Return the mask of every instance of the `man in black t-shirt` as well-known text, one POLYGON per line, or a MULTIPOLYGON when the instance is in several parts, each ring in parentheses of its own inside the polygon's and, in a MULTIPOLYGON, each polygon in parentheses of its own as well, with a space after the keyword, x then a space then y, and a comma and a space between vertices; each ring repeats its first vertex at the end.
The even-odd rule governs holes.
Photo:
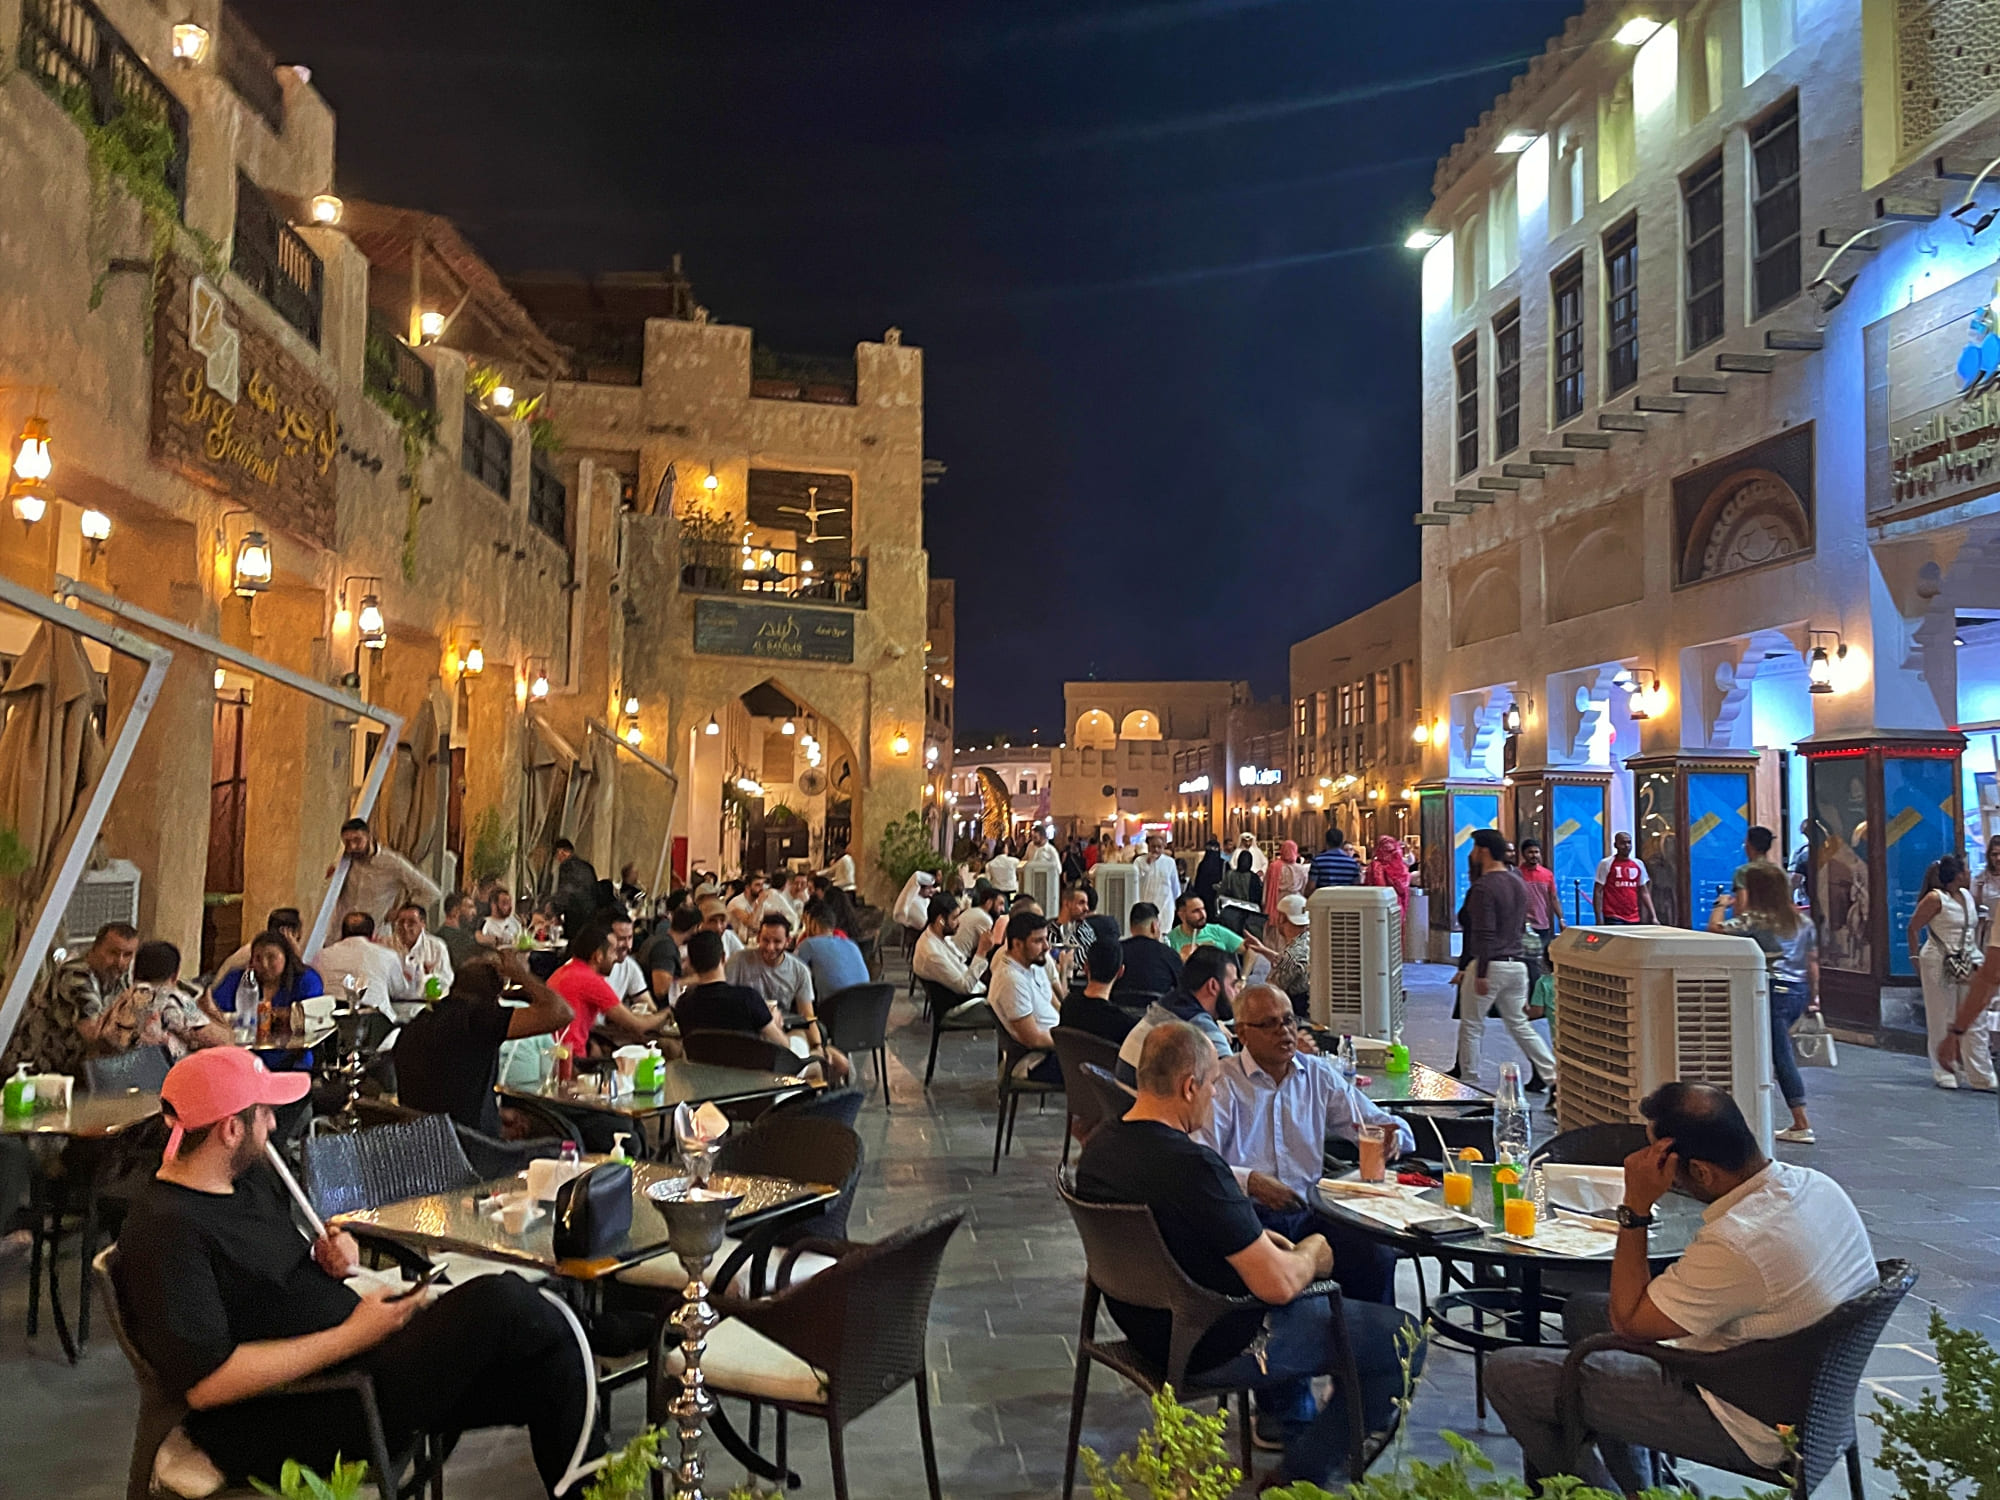
POLYGON ((1122 956, 1115 926, 1107 917, 1091 916, 1084 921, 1093 930, 1091 943, 1084 949, 1085 988, 1069 996, 1062 1005, 1060 1030, 1065 1027, 1083 1030, 1116 1044, 1122 1043, 1137 1021, 1136 1014, 1119 1008, 1109 997, 1122 970, 1122 956))
POLYGON ((1123 973, 1118 982, 1118 991, 1157 998, 1176 990, 1182 977, 1183 959, 1159 937, 1160 911, 1151 902, 1139 902, 1130 911, 1129 924, 1131 935, 1122 942, 1123 973))
MULTIPOLYGON (((1286 1448, 1281 1479, 1325 1485, 1347 1456, 1348 1430, 1344 1403, 1355 1395, 1337 1387, 1325 1408, 1314 1412, 1309 1378, 1342 1368, 1341 1331, 1329 1296, 1301 1294, 1332 1272, 1333 1254, 1322 1235, 1310 1235, 1296 1245, 1261 1225, 1253 1205, 1219 1155, 1192 1138, 1211 1119, 1218 1062, 1208 1038, 1186 1022, 1168 1021, 1152 1028, 1140 1052, 1137 1101, 1123 1119, 1101 1125, 1083 1148, 1075 1179, 1078 1195, 1095 1201, 1144 1204, 1151 1209, 1167 1249, 1192 1281, 1228 1296, 1254 1295, 1269 1308, 1226 1316, 1196 1347, 1188 1369, 1210 1383, 1268 1388, 1285 1402, 1274 1415, 1286 1448), (1260 1353, 1248 1349, 1262 1325, 1270 1336, 1260 1353)), ((1389 1306, 1345 1303, 1344 1328, 1360 1377, 1367 1428, 1386 1428, 1403 1381, 1398 1336, 1416 1337, 1415 1324, 1389 1306)), ((1106 1299, 1109 1310, 1138 1352, 1159 1367, 1167 1362, 1172 1314, 1106 1299)), ((1414 1349, 1413 1374, 1421 1369, 1421 1349, 1414 1349)))
POLYGON ((353 1237, 337 1230, 309 1243, 293 1223, 286 1194, 264 1155, 276 1106, 297 1101, 312 1081, 306 1072, 271 1074, 243 1048, 198 1051, 174 1066, 160 1092, 171 1133, 164 1163, 128 1212, 119 1239, 117 1294, 133 1341, 169 1395, 187 1401, 186 1433, 234 1484, 252 1477, 275 1483, 287 1458, 325 1472, 339 1454, 350 1459, 369 1450, 360 1409, 351 1394, 271 1397, 275 1387, 342 1365, 370 1373, 390 1448, 404 1447, 413 1433, 526 1425, 542 1479, 552 1495, 577 1459, 603 1450, 602 1438, 583 1432, 590 1369, 563 1312, 513 1273, 479 1277, 430 1302, 420 1295, 396 1301, 388 1287, 358 1295, 342 1282, 359 1268, 353 1237))
POLYGON ((675 1019, 683 1036, 696 1031, 734 1031, 758 1035, 780 1047, 788 1046, 783 1026, 776 1017, 771 1006, 755 989, 723 982, 724 944, 720 934, 705 929, 694 932, 687 944, 688 983, 674 1005, 675 1019))
POLYGON ((531 973, 518 951, 481 949, 481 955, 456 972, 449 994, 420 1012, 405 1027, 394 1050, 399 1103, 427 1113, 444 1113, 468 1128, 496 1137, 501 1133, 497 1097, 493 1090, 502 1043, 511 1039, 551 1034, 570 1026, 571 1007, 531 973), (500 997, 506 980, 518 986, 528 1002, 525 1006, 503 1006, 500 997))

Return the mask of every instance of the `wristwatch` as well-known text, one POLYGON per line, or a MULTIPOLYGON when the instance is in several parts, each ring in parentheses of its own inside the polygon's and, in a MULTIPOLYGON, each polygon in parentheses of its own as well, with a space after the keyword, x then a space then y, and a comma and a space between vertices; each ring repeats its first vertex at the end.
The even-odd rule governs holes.
POLYGON ((1617 1208, 1616 1219, 1618 1226, 1621 1230, 1637 1228, 1643 1229, 1651 1227, 1656 1221, 1651 1213, 1642 1214, 1632 1209, 1629 1205, 1622 1204, 1617 1208))

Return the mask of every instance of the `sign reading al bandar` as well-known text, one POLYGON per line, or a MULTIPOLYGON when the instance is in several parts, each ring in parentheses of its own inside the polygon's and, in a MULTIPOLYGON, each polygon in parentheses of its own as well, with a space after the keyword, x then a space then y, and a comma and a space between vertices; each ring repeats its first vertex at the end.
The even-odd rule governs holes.
POLYGON ((757 657, 769 659, 851 663, 854 658, 854 617, 846 612, 703 598, 695 601, 694 648, 699 653, 757 657))
POLYGON ((1982 496, 2000 488, 2000 264, 1899 309, 1864 329, 1868 431, 1867 507, 1870 521, 1878 522, 1982 496))
POLYGON ((156 301, 151 412, 151 452, 157 460, 187 477, 250 508, 262 520, 324 547, 335 541, 335 464, 341 435, 331 392, 312 370, 236 308, 217 285, 190 263, 175 257, 164 270, 156 301))

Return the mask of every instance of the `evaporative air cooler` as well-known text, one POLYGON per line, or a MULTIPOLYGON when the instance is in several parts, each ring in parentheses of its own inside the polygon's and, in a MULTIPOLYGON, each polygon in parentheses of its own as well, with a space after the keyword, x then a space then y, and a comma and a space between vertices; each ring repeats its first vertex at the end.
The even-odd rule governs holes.
POLYGON ((1405 1004, 1402 979, 1401 913, 1395 892, 1387 887, 1337 886, 1319 889, 1308 899, 1310 942, 1310 1019, 1329 1030, 1392 1041, 1402 1037, 1405 1004))
POLYGON ((1060 901, 1061 873, 1059 864, 1030 864, 1024 861, 1018 871, 1019 894, 1031 896, 1039 903, 1044 914, 1052 921, 1057 920, 1060 901))
MULTIPOLYGON (((1100 861, 1091 871, 1091 878, 1097 894, 1096 914, 1111 918, 1117 925, 1121 938, 1130 936, 1130 910, 1137 900, 1137 873, 1135 865, 1127 862, 1100 861)), ((1162 914, 1162 927, 1172 922, 1171 912, 1162 914)))
POLYGON ((1773 1146, 1774 1089, 1765 956, 1752 939, 1650 925, 1568 928, 1550 945, 1555 981, 1554 1038, 1558 1061, 1557 1106, 1558 1126, 1565 1131, 1593 1124, 1640 1122, 1640 1100, 1660 1085, 1676 1080, 1711 1084, 1731 1093, 1767 1153, 1773 1146))
POLYGON ((115 922, 136 925, 138 919, 141 881, 140 867, 129 861, 111 858, 85 871, 78 880, 64 913, 60 943, 74 953, 91 943, 102 926, 115 922))

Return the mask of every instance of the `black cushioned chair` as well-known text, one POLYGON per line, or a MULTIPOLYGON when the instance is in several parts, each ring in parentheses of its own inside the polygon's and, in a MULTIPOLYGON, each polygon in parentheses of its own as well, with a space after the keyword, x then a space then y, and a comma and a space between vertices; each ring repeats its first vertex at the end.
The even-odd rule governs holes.
POLYGON ((825 1042, 857 1062, 862 1053, 872 1054, 877 1079, 881 1087, 885 1109, 890 1106, 886 1030, 895 995, 895 986, 884 983, 851 986, 816 1001, 815 1010, 825 1042))
POLYGON ((998 1027, 998 1021, 991 1009, 980 998, 962 996, 935 981, 924 979, 923 984, 931 1021, 929 1051, 924 1082, 929 1087, 935 1072, 941 1035, 946 1032, 993 1030, 998 1027))

